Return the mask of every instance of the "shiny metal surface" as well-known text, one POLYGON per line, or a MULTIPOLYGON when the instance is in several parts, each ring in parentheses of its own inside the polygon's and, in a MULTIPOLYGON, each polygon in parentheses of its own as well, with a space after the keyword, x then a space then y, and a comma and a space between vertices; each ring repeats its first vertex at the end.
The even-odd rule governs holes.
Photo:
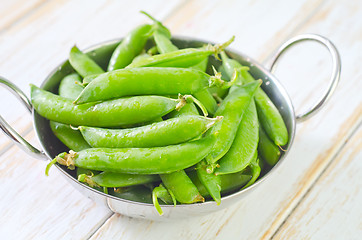
POLYGON ((340 78, 341 68, 341 60, 338 51, 335 46, 331 41, 324 37, 316 34, 301 34, 290 39, 280 46, 275 52, 270 59, 268 64, 265 64, 272 74, 275 71, 278 61, 283 54, 294 45, 301 42, 306 41, 314 41, 318 43, 327 48, 331 55, 332 61, 332 72, 329 85, 324 94, 313 106, 308 109, 305 113, 297 114, 296 119, 299 122, 305 121, 311 117, 320 110, 322 106, 326 103, 333 93, 338 84, 340 78))
MULTIPOLYGON (((33 146, 16 132, 6 121, 0 114, 0 127, 3 131, 10 139, 14 141, 15 144, 19 146, 22 150, 26 152, 30 155, 36 158, 44 160, 48 160, 44 153, 33 146)), ((32 106, 31 102, 23 92, 15 85, 6 79, 0 76, 0 85, 3 86, 11 92, 20 100, 30 113, 32 112, 32 106)))
MULTIPOLYGON (((279 110, 286 124, 290 136, 288 144, 285 146, 286 150, 282 155, 278 163, 261 177, 258 181, 251 186, 245 189, 226 196, 222 197, 221 205, 217 206, 215 202, 209 201, 203 203, 178 205, 176 207, 169 205, 163 205, 162 207, 164 214, 160 217, 153 205, 149 203, 135 202, 109 195, 91 188, 84 184, 77 181, 74 171, 71 171, 62 166, 55 165, 66 179, 76 188, 86 196, 96 201, 106 205, 113 211, 127 216, 155 220, 159 221, 204 215, 223 209, 241 200, 246 197, 284 162, 294 140, 296 120, 294 109, 291 101, 287 93, 277 79, 270 71, 252 59, 247 56, 232 50, 226 52, 233 58, 245 65, 250 67, 250 72, 255 78, 259 78, 263 80, 262 88, 269 96, 279 110)), ((68 150, 54 135, 50 129, 48 120, 33 112, 34 126, 36 133, 45 153, 49 159, 53 158, 59 153, 68 150)), ((110 57, 119 40, 99 44, 87 50, 87 52, 101 67, 106 68, 110 57)), ((46 90, 57 93, 58 86, 62 78, 73 71, 67 60, 57 68, 46 78, 41 87, 46 90)), ((188 38, 177 37, 172 40, 180 48, 201 46, 207 42, 188 38)), ((210 57, 210 63, 216 66, 221 64, 215 59, 210 57)), ((29 152, 28 144, 25 140, 19 144, 25 144, 22 148, 29 152)), ((5 124, 3 129, 5 132, 12 128, 5 124)))

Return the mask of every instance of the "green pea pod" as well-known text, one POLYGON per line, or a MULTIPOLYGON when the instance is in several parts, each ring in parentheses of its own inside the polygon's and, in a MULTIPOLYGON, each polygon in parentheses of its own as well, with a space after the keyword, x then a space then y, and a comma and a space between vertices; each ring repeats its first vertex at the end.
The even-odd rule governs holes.
POLYGON ((164 34, 161 32, 155 31, 153 35, 154 39, 158 49, 161 54, 172 52, 179 50, 175 45, 173 45, 169 37, 164 34))
POLYGON ((251 101, 248 108, 243 115, 242 119, 239 126, 234 140, 229 150, 217 163, 221 166, 215 170, 215 174, 225 174, 238 172, 244 170, 250 163, 253 159, 254 155, 257 150, 258 143, 259 139, 259 127, 257 114, 255 105, 254 101, 251 101))
POLYGON ((61 153, 50 163, 48 168, 57 161, 60 165, 65 165, 74 170, 74 166, 102 171, 118 172, 122 173, 141 174, 160 174, 173 172, 187 168, 195 164, 205 157, 210 151, 215 142, 216 136, 214 135, 209 135, 209 136, 190 142, 163 147, 149 148, 96 148, 86 149, 79 152, 70 151, 69 153, 61 153))
POLYGON ((165 95, 190 94, 196 93, 210 86, 217 86, 227 88, 231 86, 232 82, 225 82, 218 76, 211 76, 198 70, 177 68, 163 68, 154 67, 150 68, 121 69, 99 75, 97 78, 90 82, 75 101, 76 104, 80 104, 117 98, 126 96, 143 95, 148 95, 152 94, 159 95, 165 95))
POLYGON ((272 166, 276 164, 278 161, 280 157, 281 153, 278 146, 275 145, 274 142, 271 141, 265 132, 262 126, 260 126, 259 130, 260 136, 259 140, 258 151, 262 159, 264 159, 268 164, 272 166))
POLYGON ((218 137, 216 142, 213 148, 210 153, 206 158, 206 159, 209 164, 213 164, 226 154, 233 142, 235 137, 242 118, 243 114, 250 104, 250 103, 255 92, 261 84, 261 80, 239 87, 228 95, 223 101, 215 114, 217 116, 223 116, 223 120, 213 126, 206 134, 211 134, 218 133, 218 137))
POLYGON ((162 181, 166 188, 172 192, 178 202, 188 204, 198 202, 204 202, 204 198, 200 195, 199 191, 187 175, 183 169, 179 171, 167 174, 161 174, 160 176, 162 181))
MULTIPOLYGON (((161 31, 156 30, 153 34, 154 39, 157 47, 160 53, 163 54, 173 52, 178 50, 178 48, 174 45, 173 44, 170 39, 171 35, 170 35, 169 31, 164 31, 165 27, 161 29, 160 27, 161 31)), ((217 108, 217 104, 215 100, 212 96, 208 91, 206 88, 195 93, 194 96, 206 107, 207 111, 213 115, 215 112, 217 108)), ((193 66, 191 66, 191 68, 205 72, 208 62, 208 57, 205 57, 205 59, 200 61, 200 62, 193 66)), ((163 26, 161 23, 148 14, 145 14, 149 17, 154 21, 158 23, 163 26)), ((137 65, 137 62, 132 64, 137 65)))
POLYGON ((78 176, 78 180, 82 182, 86 182, 87 184, 91 186, 112 187, 127 187, 137 185, 150 183, 155 182, 160 180, 159 176, 157 175, 147 175, 133 174, 119 173, 107 172, 103 172, 101 173, 96 175, 92 175, 82 174, 78 176))
POLYGON ((91 147, 84 139, 81 133, 77 130, 72 129, 69 125, 64 124, 52 121, 50 121, 50 125, 51 129, 57 138, 65 145, 70 149, 76 151, 80 151, 91 147))
POLYGON ((170 114, 166 115, 170 118, 174 118, 182 116, 196 115, 200 114, 199 113, 194 103, 191 103, 187 104, 182 108, 178 111, 172 111, 170 114))
POLYGON ((261 169, 259 165, 259 158, 258 160, 257 155, 256 153, 255 158, 250 164, 247 169, 246 174, 250 174, 252 177, 249 181, 242 189, 244 189, 250 186, 256 181, 260 174, 261 170, 261 169))
POLYGON ((233 36, 230 40, 222 44, 218 44, 213 46, 209 45, 199 48, 187 48, 175 51, 162 54, 155 55, 141 61, 128 65, 127 68, 144 67, 172 67, 185 68, 193 66, 199 63, 209 56, 213 54, 217 55, 219 53, 231 43, 234 39, 233 36))
POLYGON ((200 116, 183 116, 178 118, 174 118, 144 126, 136 128, 124 129, 115 129, 95 128, 84 126, 80 126, 79 128, 84 138, 92 147, 99 148, 105 147, 112 148, 119 148, 136 147, 140 148, 151 147, 157 147, 182 143, 195 138, 201 135, 205 132, 217 122, 221 120, 220 117, 212 119, 200 116))
POLYGON ((67 99, 61 97, 41 89, 31 84, 31 99, 36 112, 47 119, 75 126, 83 125, 99 127, 112 127, 140 123, 150 121, 166 114, 175 109, 179 109, 186 104, 185 96, 177 100, 159 96, 141 96, 125 98, 97 103, 93 103, 78 105, 73 104, 71 100, 67 99))
MULTIPOLYGON (((269 137, 273 140, 276 145, 281 146, 287 144, 288 140, 288 132, 282 117, 278 110, 275 106, 270 99, 262 89, 258 89, 255 94, 255 99, 257 107, 258 114, 259 120, 264 128, 269 137)), ((228 58, 225 52, 222 52, 221 55, 226 72, 230 74, 236 68, 243 67, 240 63, 235 60, 228 58)), ((255 80, 249 72, 244 69, 241 73, 244 83, 254 82, 255 80)))
MULTIPOLYGON (((238 172, 238 173, 219 175, 220 181, 221 190, 221 194, 227 194, 236 190, 238 190, 243 187, 246 183, 248 183, 251 178, 251 175, 246 175, 246 174, 242 172, 238 172)), ((206 198, 210 197, 210 193, 207 190, 204 185, 200 180, 196 171, 189 171, 188 175, 198 189, 201 195, 206 198)))
POLYGON ((212 173, 209 173, 207 169, 207 164, 204 160, 197 164, 197 173, 198 177, 203 185, 204 185, 210 195, 219 206, 221 202, 221 180, 220 176, 218 176, 212 173))
POLYGON ((114 51, 110 59, 108 67, 108 71, 114 71, 112 70, 123 68, 132 62, 135 57, 140 54, 144 47, 149 37, 152 33, 152 25, 146 24, 139 26, 130 32, 117 47, 114 51))
POLYGON ((190 67, 190 68, 202 71, 202 72, 206 72, 208 64, 208 57, 206 57, 206 58, 197 64, 193 66, 190 67))
POLYGON ((164 203, 168 204, 172 204, 173 203, 175 207, 176 205, 176 200, 172 192, 167 189, 166 189, 161 183, 159 187, 155 187, 152 192, 152 197, 153 203, 155 207, 159 214, 160 215, 164 214, 159 204, 158 199, 159 197, 164 203))
POLYGON ((80 85, 82 81, 80 77, 77 73, 73 73, 73 74, 68 75, 61 80, 59 87, 58 92, 61 97, 67 98, 73 100, 75 100, 82 91, 85 88, 80 85))
POLYGON ((82 52, 75 46, 71 49, 69 57, 69 61, 73 68, 83 77, 90 75, 103 73, 104 71, 96 62, 87 55, 82 52))
POLYGON ((136 202, 147 203, 152 203, 152 195, 150 190, 146 187, 142 185, 137 185, 130 187, 122 188, 122 191, 118 191, 111 188, 109 192, 109 194, 115 196, 119 198, 128 200, 136 202))

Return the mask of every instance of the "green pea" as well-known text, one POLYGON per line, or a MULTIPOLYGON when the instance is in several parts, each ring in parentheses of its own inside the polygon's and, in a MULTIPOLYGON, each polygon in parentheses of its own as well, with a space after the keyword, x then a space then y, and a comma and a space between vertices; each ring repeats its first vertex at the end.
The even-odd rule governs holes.
POLYGON ((103 73, 104 71, 98 64, 87 55, 82 52, 75 46, 71 49, 69 57, 69 61, 73 68, 83 77, 90 75, 103 73))
POLYGON ((114 51, 109 62, 108 71, 114 71, 112 70, 123 68, 132 62, 132 61, 143 49, 149 37, 152 33, 152 25, 146 24, 139 26, 130 32, 117 47, 114 51))
POLYGON ((158 175, 148 175, 132 174, 120 173, 106 172, 102 172, 102 173, 92 176, 93 175, 82 174, 78 176, 78 180, 82 182, 86 182, 87 184, 91 186, 112 187, 125 187, 143 184, 150 183, 157 181, 161 180, 160 179, 158 175))
POLYGON ((262 126, 260 126, 259 131, 260 136, 259 140, 258 151, 262 159, 264 159, 268 164, 272 166, 276 164, 278 161, 280 157, 281 153, 278 146, 275 145, 269 138, 265 132, 262 126))
MULTIPOLYGON (((278 110, 266 94, 262 89, 258 89, 255 94, 255 99, 257 107, 258 114, 259 120, 270 138, 273 140, 276 145, 281 146, 287 144, 288 140, 288 132, 282 117, 278 110)), ((222 52, 221 55, 226 72, 231 73, 236 68, 243 67, 240 63, 235 60, 228 58, 225 52, 222 52)), ((240 72, 244 83, 254 82, 255 80, 249 72, 244 69, 240 72)))
POLYGON ((223 120, 213 126, 206 134, 212 134, 217 133, 218 135, 217 140, 210 153, 206 158, 209 164, 213 164, 226 154, 233 142, 235 137, 243 115, 245 111, 248 107, 256 90, 257 90, 261 83, 261 80, 260 80, 239 87, 228 95, 223 101, 214 115, 219 116, 223 116, 223 120))
POLYGON ((93 147, 99 148, 103 147, 116 148, 137 147, 141 148, 148 147, 157 147, 181 143, 196 138, 205 132, 222 118, 216 118, 212 119, 200 116, 183 116, 178 118, 174 118, 144 126, 136 128, 124 129, 113 129, 95 128, 84 126, 80 126, 79 129, 87 142, 93 147))
POLYGON ((143 95, 148 95, 152 94, 159 95, 165 95, 190 94, 196 93, 210 86, 216 85, 216 86, 228 88, 232 85, 230 82, 225 82, 218 77, 212 76, 197 70, 177 68, 155 68, 145 68, 121 69, 99 75, 97 78, 90 82, 75 101, 76 104, 105 100, 126 96, 143 95))
POLYGON ((159 96, 141 96, 125 98, 97 103, 93 103, 78 105, 74 105, 71 100, 67 99, 61 97, 41 89, 31 84, 31 98, 33 106, 37 113, 46 118, 55 121, 76 126, 83 125, 103 127, 113 127, 150 121, 166 114, 177 108, 177 109, 181 107, 185 104, 185 99, 177 100, 159 96))
POLYGON ((160 176, 163 183, 167 189, 171 191, 174 195, 177 201, 181 203, 186 203, 188 204, 198 202, 204 202, 204 198, 200 195, 199 191, 187 175, 183 169, 179 171, 167 174, 161 174, 160 176))
POLYGON ((103 171, 137 174, 158 174, 169 173, 184 169, 195 164, 205 157, 210 151, 215 141, 216 135, 211 135, 195 141, 163 147, 147 148, 96 148, 86 149, 76 153, 72 151, 68 153, 61 153, 50 163, 48 168, 56 162, 68 166, 71 170, 74 166, 103 171))
POLYGON ((242 119, 239 126, 234 140, 229 150, 217 163, 221 166, 215 170, 215 174, 225 174, 238 172, 244 170, 250 163, 253 159, 254 155, 257 150, 258 143, 259 139, 259 127, 258 120, 255 103, 251 101, 249 106, 243 115, 242 119))

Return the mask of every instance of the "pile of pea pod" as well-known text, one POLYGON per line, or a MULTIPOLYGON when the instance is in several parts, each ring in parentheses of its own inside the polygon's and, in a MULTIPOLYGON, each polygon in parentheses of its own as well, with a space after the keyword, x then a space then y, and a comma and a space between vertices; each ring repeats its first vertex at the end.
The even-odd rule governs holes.
POLYGON ((249 72, 249 68, 230 58, 223 50, 232 42, 233 38, 224 44, 210 45, 197 48, 178 49, 171 40, 170 31, 160 22, 143 12, 152 20, 152 24, 143 24, 132 30, 116 47, 110 59, 107 69, 103 69, 88 55, 82 52, 75 45, 70 51, 69 62, 75 71, 63 78, 59 85, 58 94, 50 93, 31 84, 31 100, 36 112, 49 120, 50 126, 55 136, 69 148, 69 152, 60 153, 47 166, 46 175, 53 164, 63 165, 75 171, 79 181, 106 193, 128 200, 153 203, 160 214, 163 213, 160 204, 190 204, 207 200, 213 200, 219 205, 221 201, 221 197, 252 185, 264 170, 276 164, 281 154, 281 147, 288 143, 288 132, 280 114, 272 102, 260 87, 262 80, 255 80, 249 72), (218 71, 209 63, 210 59, 220 62, 218 71), (146 48, 146 43, 151 41, 154 45, 146 48))

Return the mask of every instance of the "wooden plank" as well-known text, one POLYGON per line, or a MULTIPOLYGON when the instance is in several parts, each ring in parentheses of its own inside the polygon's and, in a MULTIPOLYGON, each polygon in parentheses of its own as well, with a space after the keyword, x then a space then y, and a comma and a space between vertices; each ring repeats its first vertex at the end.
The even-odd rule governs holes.
POLYGON ((314 14, 319 8, 323 1, 317 0, 295 2, 282 0, 274 1, 253 0, 243 1, 232 0, 222 1, 204 1, 191 1, 183 6, 166 21, 167 26, 172 30, 173 34, 198 38, 220 43, 228 40, 231 36, 235 35, 235 40, 229 47, 249 56, 254 59, 262 61, 284 40, 297 28, 314 14))
MULTIPOLYGON (((90 200, 69 185, 65 178, 55 169, 51 169, 50 176, 46 177, 44 173, 46 163, 32 158, 14 146, 5 153, 0 156, 0 172, 1 180, 0 191, 2 196, 0 200, 0 232, 3 239, 21 239, 40 238, 47 239, 74 238, 76 239, 85 238, 99 227, 111 214, 109 209, 90 200)), ((35 137, 33 132, 27 136, 30 140, 35 141, 35 137)))
POLYGON ((45 2, 44 0, 30 0, 26 1, 20 0, 14 0, 10 1, 2 0, 0 2, 1 9, 0 7, 0 14, 1 18, 0 25, 0 32, 5 30, 5 29, 10 27, 13 24, 19 21, 21 21, 21 19, 25 17, 45 2))
MULTIPOLYGON (((361 69, 353 63, 360 61, 361 43, 361 21, 357 21, 361 14, 361 3, 357 2, 342 4, 341 0, 325 2, 321 7, 313 1, 304 2, 303 8, 299 5, 294 9, 288 5, 288 10, 296 14, 287 19, 283 18, 285 12, 278 12, 278 8, 267 4, 268 8, 274 10, 267 13, 271 15, 261 17, 256 9, 248 9, 246 4, 233 2, 233 8, 223 9, 224 4, 214 5, 210 3, 203 5, 199 2, 190 2, 186 5, 166 23, 175 33, 189 36, 196 35, 202 38, 220 41, 227 39, 231 32, 238 33, 236 25, 245 22, 238 19, 245 19, 242 14, 236 15, 231 13, 243 8, 251 26, 246 26, 249 30, 245 36, 259 36, 250 40, 250 44, 235 43, 231 46, 248 46, 246 53, 257 59, 263 59, 270 54, 269 46, 277 46, 283 38, 299 33, 315 32, 329 37, 339 47, 343 60, 343 71, 341 83, 326 107, 310 120, 298 125, 297 133, 293 147, 283 165, 261 185, 243 201, 223 211, 204 217, 178 221, 174 223, 164 223, 141 221, 117 215, 112 216, 102 228, 91 239, 118 238, 141 239, 147 237, 153 239, 187 238, 196 239, 228 239, 233 238, 256 239, 269 239, 332 159, 354 128, 361 120, 362 107, 359 96, 361 69), (271 26, 266 22, 279 19, 279 24, 271 26), (265 41, 260 43, 260 32, 266 33, 265 41), (353 35, 344 33, 353 24, 353 35), (265 24, 265 28, 255 28, 260 25, 256 20, 265 24), (113 226, 123 226, 119 230, 113 226), (267 50, 261 50, 264 45, 267 50), (251 17, 256 15, 255 20, 251 17)), ((296 49, 288 55, 289 67, 282 68, 283 61, 280 68, 285 72, 276 72, 294 100, 299 111, 319 98, 329 80, 328 54, 314 45, 306 46, 307 48, 296 49), (300 81, 307 86, 301 91, 300 81), (294 71, 302 65, 301 73, 294 71)))
POLYGON ((360 177, 362 174, 362 128, 360 127, 358 131, 351 137, 341 151, 314 185, 292 214, 273 237, 276 239, 354 239, 359 239, 362 234, 362 213, 361 209, 362 195, 362 184, 360 177))
MULTIPOLYGON (((305 26, 299 29, 299 32, 315 32, 328 37, 335 43, 339 50, 342 58, 342 74, 341 81, 334 95, 331 100, 327 105, 317 116, 305 123, 298 126, 298 130, 296 142, 299 142, 299 136, 304 138, 300 152, 304 153, 299 157, 300 161, 305 161, 310 159, 310 166, 306 168, 301 166, 302 164, 289 165, 290 169, 294 167, 306 173, 300 177, 290 190, 294 194, 288 194, 284 201, 279 206, 286 206, 274 212, 274 221, 262 237, 269 238, 290 213, 315 181, 350 135, 353 130, 362 120, 362 105, 360 95, 357 90, 361 87, 361 81, 362 71, 352 63, 361 61, 361 56, 355 53, 362 51, 362 33, 361 29, 362 23, 359 19, 362 11, 362 5, 355 2, 350 2, 343 4, 339 1, 330 1, 321 10, 318 14, 305 24, 305 26), (351 28, 347 35, 344 28, 351 28), (319 154, 310 154, 310 150, 319 154)), ((296 74, 297 81, 295 83, 306 81, 308 82, 302 86, 305 88, 309 84, 309 91, 313 93, 305 98, 299 97, 297 104, 302 108, 306 101, 308 104, 316 99, 315 90, 328 83, 328 72, 319 68, 313 72, 323 77, 323 81, 317 84, 313 82, 315 78, 310 75, 304 79, 300 78, 301 74, 296 74)), ((297 95, 302 87, 297 84, 293 86, 286 81, 287 89, 293 94, 297 95)), ((308 60, 300 57, 300 52, 295 55, 295 59, 288 59, 290 62, 289 66, 294 66, 293 61, 299 58, 304 64, 308 60)), ((318 57, 318 66, 326 65, 326 60, 320 60, 318 57)), ((322 51, 312 50, 314 58, 322 51)), ((310 61, 315 60, 311 57, 310 61)))

